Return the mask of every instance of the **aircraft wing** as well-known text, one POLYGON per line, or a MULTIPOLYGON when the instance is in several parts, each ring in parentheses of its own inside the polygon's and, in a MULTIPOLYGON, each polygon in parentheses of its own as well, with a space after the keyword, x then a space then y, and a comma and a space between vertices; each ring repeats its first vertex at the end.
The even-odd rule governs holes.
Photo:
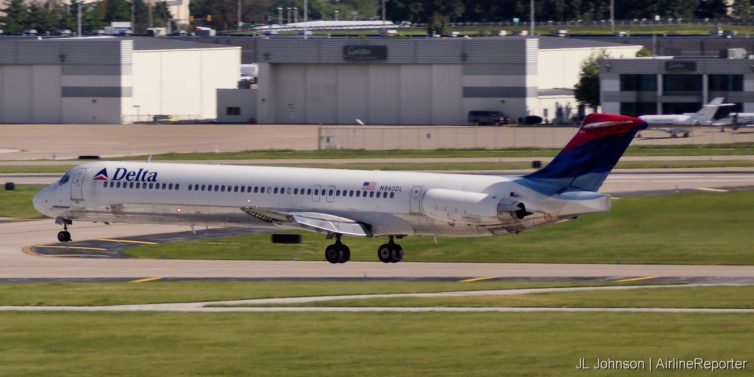
POLYGON ((370 225, 347 218, 326 213, 312 212, 279 211, 256 207, 242 207, 241 210, 249 215, 266 222, 290 225, 297 225, 306 229, 322 232, 333 233, 356 236, 371 236, 370 225))

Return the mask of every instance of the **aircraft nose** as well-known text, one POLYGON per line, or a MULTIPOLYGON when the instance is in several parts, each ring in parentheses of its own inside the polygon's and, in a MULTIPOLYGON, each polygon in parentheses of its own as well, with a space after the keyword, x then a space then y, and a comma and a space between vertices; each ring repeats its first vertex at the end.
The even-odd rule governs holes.
POLYGON ((49 187, 46 187, 35 195, 33 198, 33 205, 36 210, 41 213, 45 214, 47 206, 47 198, 49 190, 49 187))

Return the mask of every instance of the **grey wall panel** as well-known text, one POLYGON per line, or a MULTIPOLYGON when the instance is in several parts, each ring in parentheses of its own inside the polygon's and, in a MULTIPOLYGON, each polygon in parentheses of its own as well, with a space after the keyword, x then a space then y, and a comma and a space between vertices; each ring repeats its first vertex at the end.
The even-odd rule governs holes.
POLYGON ((400 97, 401 101, 400 110, 400 124, 430 124, 432 117, 432 99, 433 95, 432 86, 432 75, 431 66, 425 65, 401 65, 400 97))
POLYGON ((337 74, 335 66, 331 65, 308 65, 306 68, 306 111, 305 123, 335 123, 337 118, 337 74))
POLYGON ((369 124, 400 124, 400 113, 401 99, 399 95, 401 84, 400 66, 394 65, 371 65, 369 68, 369 84, 368 88, 369 106, 369 124))
MULTIPOLYGON (((463 97, 468 98, 526 98, 528 93, 530 90, 526 87, 463 87, 463 97)), ((537 94, 537 88, 532 88, 535 98, 537 94)))
POLYGON ((274 92, 275 100, 273 101, 275 108, 275 118, 273 121, 277 123, 301 123, 306 121, 305 117, 307 109, 306 104, 306 71, 305 66, 293 64, 276 64, 274 70, 274 81, 276 88, 274 92))
POLYGON ((526 39, 516 38, 500 38, 498 43, 494 43, 487 39, 481 40, 475 40, 473 39, 464 41, 464 46, 467 56, 466 63, 480 63, 485 64, 494 63, 511 63, 526 64, 526 51, 525 44, 526 39))
POLYGON ((62 82, 61 65, 35 65, 33 68, 33 81, 32 86, 33 88, 32 123, 62 123, 62 100, 60 88, 62 82))
POLYGON ((463 39, 453 39, 449 40, 431 39, 422 43, 416 43, 416 62, 424 64, 457 64, 462 63, 468 57, 465 52, 463 39))
POLYGON ((132 96, 132 87, 84 87, 64 86, 62 89, 62 97, 97 97, 99 98, 128 97, 132 96))
POLYGON ((3 85, 0 89, 3 91, 3 107, 0 111, 3 112, 4 122, 9 123, 31 123, 32 119, 33 89, 33 68, 29 65, 7 65, 3 67, 3 85))
POLYGON ((371 119, 369 119, 369 65, 348 65, 346 66, 337 66, 337 81, 338 85, 337 90, 337 123, 342 124, 355 124, 357 118, 367 123, 371 123, 371 119))
POLYGON ((464 124, 463 113, 462 88, 463 77, 461 65, 437 64, 431 66, 432 72, 432 93, 437 94, 432 96, 432 115, 431 124, 464 124))
POLYGON ((525 83, 526 66, 522 64, 463 64, 463 75, 521 75, 522 83, 525 83))
POLYGON ((68 76, 119 76, 126 73, 122 72, 124 67, 133 67, 130 65, 126 66, 111 64, 98 64, 76 65, 64 64, 62 67, 62 74, 68 76))

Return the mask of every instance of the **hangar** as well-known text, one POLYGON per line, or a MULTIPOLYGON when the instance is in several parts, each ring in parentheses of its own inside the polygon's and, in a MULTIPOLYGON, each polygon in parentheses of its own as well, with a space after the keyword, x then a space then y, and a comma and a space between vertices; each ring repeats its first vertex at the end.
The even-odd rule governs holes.
POLYGON ((0 38, 0 123, 127 123, 150 120, 156 115, 164 115, 179 119, 214 119, 216 115, 216 90, 222 88, 235 88, 239 77, 240 67, 240 47, 212 45, 158 38, 136 37, 126 38, 104 37, 34 39, 24 38, 0 38))
MULTIPOLYGON (((256 96, 256 120, 260 123, 307 123, 352 124, 362 122, 369 124, 466 124, 468 111, 499 111, 511 118, 537 115, 551 121, 557 118, 567 119, 577 114, 578 105, 573 97, 573 88, 578 80, 581 63, 590 56, 603 50, 613 57, 633 57, 642 46, 549 37, 511 37, 456 38, 385 38, 373 39, 351 38, 286 38, 258 39, 255 45, 255 56, 259 66, 259 82, 256 96)), ((232 111, 239 112, 234 103, 232 111)), ((222 105, 219 114, 224 114, 222 105)))

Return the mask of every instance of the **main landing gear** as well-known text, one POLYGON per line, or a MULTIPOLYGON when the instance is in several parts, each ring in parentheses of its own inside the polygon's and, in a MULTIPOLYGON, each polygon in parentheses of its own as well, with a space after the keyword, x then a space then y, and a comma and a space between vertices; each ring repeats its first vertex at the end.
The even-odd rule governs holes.
POLYGON ((341 235, 337 234, 335 243, 328 246, 325 251, 325 256, 328 262, 335 264, 340 263, 344 263, 350 260, 350 249, 345 245, 341 243, 341 235))
POLYGON ((69 242, 73 239, 71 239, 71 235, 67 228, 69 227, 67 226, 72 224, 72 220, 62 219, 58 219, 57 218, 56 223, 62 223, 64 226, 64 230, 59 232, 57 236, 57 237, 60 242, 69 242))
MULTIPOLYGON (((325 257, 328 262, 335 264, 344 263, 350 260, 350 249, 344 244, 341 243, 341 234, 335 234, 336 242, 328 246, 325 251, 325 257)), ((402 247, 394 242, 394 236, 390 236, 388 243, 381 245, 378 249, 378 256, 379 260, 385 263, 396 263, 402 260, 404 253, 402 247)))
POLYGON ((380 246, 378 250, 378 256, 380 261, 384 263, 396 263, 401 261, 403 257, 404 253, 402 247, 399 245, 394 243, 394 236, 389 236, 389 242, 380 246))

